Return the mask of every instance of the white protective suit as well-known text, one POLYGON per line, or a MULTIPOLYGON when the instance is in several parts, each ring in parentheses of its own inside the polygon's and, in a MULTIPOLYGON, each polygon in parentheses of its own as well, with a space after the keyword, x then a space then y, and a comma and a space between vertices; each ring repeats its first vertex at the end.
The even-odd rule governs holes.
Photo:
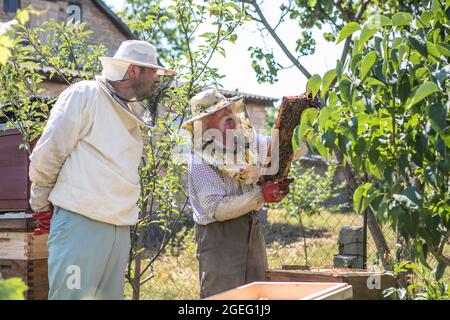
MULTIPOLYGON (((138 169, 141 159, 143 144, 138 121, 112 98, 97 81, 81 81, 65 90, 59 97, 51 112, 48 122, 30 157, 31 206, 34 211, 47 211, 50 202, 54 205, 98 221, 116 225, 132 225, 138 222, 138 212, 137 203, 140 192, 138 169)), ((99 76, 97 80, 103 80, 99 76)))

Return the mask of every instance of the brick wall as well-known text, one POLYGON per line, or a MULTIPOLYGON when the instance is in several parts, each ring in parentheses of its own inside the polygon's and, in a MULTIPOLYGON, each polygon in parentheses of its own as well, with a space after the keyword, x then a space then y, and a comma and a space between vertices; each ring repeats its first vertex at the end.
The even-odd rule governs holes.
MULTIPOLYGON (((127 38, 111 20, 109 16, 106 15, 95 6, 91 0, 52 1, 36 0, 21 0, 21 7, 24 8, 31 4, 36 10, 44 11, 40 16, 32 15, 29 22, 31 26, 37 26, 42 25, 43 22, 54 18, 57 22, 62 22, 66 20, 68 16, 67 11, 68 4, 77 4, 81 7, 82 17, 82 21, 87 23, 87 27, 93 31, 91 42, 93 44, 104 44, 109 50, 109 55, 112 55, 117 49, 122 41, 127 40, 127 38)), ((14 14, 6 14, 3 9, 3 0, 0 0, 0 21, 10 21, 14 16, 14 14)))

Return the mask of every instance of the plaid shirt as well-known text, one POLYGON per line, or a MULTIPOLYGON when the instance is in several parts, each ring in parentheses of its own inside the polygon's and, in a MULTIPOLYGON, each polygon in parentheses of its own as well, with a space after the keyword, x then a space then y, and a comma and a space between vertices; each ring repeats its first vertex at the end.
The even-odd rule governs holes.
MULTIPOLYGON (((205 225, 216 221, 214 215, 217 207, 221 201, 226 196, 237 196, 253 190, 259 187, 255 184, 245 184, 238 181, 234 178, 222 173, 216 168, 203 162, 197 155, 192 155, 191 160, 188 166, 188 176, 189 198, 191 206, 193 210, 193 217, 195 222, 202 225, 205 225)), ((271 137, 257 135, 258 150, 262 150, 258 156, 260 163, 262 162, 267 154, 271 137)))

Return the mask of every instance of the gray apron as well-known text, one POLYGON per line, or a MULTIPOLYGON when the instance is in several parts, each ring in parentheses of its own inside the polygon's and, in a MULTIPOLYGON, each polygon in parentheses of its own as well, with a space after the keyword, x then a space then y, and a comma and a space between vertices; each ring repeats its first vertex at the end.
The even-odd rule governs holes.
POLYGON ((221 222, 215 222, 205 225, 195 224, 196 233, 197 257, 199 264, 200 290, 200 298, 204 298, 251 282, 265 280, 265 272, 268 268, 268 266, 265 243, 262 230, 257 214, 246 214, 238 218, 221 222))

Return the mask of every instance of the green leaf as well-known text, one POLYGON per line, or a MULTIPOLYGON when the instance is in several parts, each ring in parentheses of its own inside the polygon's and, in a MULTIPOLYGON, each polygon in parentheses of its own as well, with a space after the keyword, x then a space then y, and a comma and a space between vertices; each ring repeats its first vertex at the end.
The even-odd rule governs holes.
POLYGON ((321 143, 321 139, 317 138, 315 142, 315 146, 320 155, 325 159, 328 159, 328 152, 326 147, 321 143))
POLYGON ((336 135, 334 131, 327 131, 321 135, 321 143, 326 147, 331 149, 333 147, 335 143, 336 135))
POLYGON ((301 124, 295 128, 292 140, 292 144, 293 150, 297 150, 300 146, 303 139, 308 129, 310 129, 310 127, 308 124, 304 123, 305 124, 301 124))
POLYGON ((358 47, 358 51, 361 51, 363 48, 365 43, 372 38, 374 34, 375 34, 380 30, 379 28, 375 28, 374 26, 366 24, 367 25, 364 25, 360 35, 358 47))
POLYGON ((372 183, 364 183, 366 184, 362 185, 355 190, 353 197, 353 202, 354 208, 357 213, 360 213, 367 209, 368 206, 372 203, 374 199, 378 197, 381 194, 377 191, 379 190, 374 189, 372 183))
POLYGON ((381 86, 386 87, 386 85, 382 82, 379 80, 375 78, 370 77, 366 77, 368 78, 364 81, 369 85, 374 86, 381 86))
POLYGON ((368 24, 370 24, 374 26, 375 28, 379 28, 381 26, 391 26, 392 24, 392 20, 389 18, 383 15, 379 14, 375 14, 375 15, 369 17, 368 20, 368 24))
POLYGON ((351 104, 351 99, 352 101, 351 94, 351 83, 349 79, 345 78, 344 78, 340 81, 339 86, 339 88, 342 99, 348 104, 351 104))
POLYGON ((380 152, 375 148, 373 148, 369 150, 368 155, 369 156, 369 160, 372 164, 376 164, 380 155, 380 152))
POLYGON ((308 108, 302 112, 301 119, 301 124, 307 124, 311 126, 312 126, 313 122, 317 119, 318 114, 318 110, 314 108, 308 108))
POLYGON ((359 53, 352 57, 349 63, 350 67, 350 70, 353 72, 351 73, 355 73, 355 70, 356 68, 360 63, 362 59, 362 55, 359 53))
POLYGON ((236 41, 238 37, 237 34, 232 34, 227 40, 230 42, 234 44, 236 41))
POLYGON ((437 168, 434 164, 433 166, 427 166, 424 173, 425 179, 427 182, 435 188, 438 188, 437 175, 437 168))
POLYGON ((448 57, 450 57, 450 50, 447 48, 439 44, 435 44, 436 47, 442 55, 444 55, 448 57))
POLYGON ((416 78, 420 79, 425 76, 428 72, 428 69, 424 67, 420 67, 422 68, 417 69, 415 73, 416 78))
POLYGON ((412 98, 407 101, 407 106, 410 107, 416 104, 432 94, 439 91, 439 89, 436 83, 429 81, 423 84, 419 87, 415 93, 412 98))
POLYGON ((437 267, 435 272, 435 276, 437 281, 440 281, 442 277, 447 266, 445 263, 441 262, 440 262, 437 267))
POLYGON ((395 14, 394 14, 392 18, 392 25, 397 26, 405 26, 410 25, 412 21, 412 17, 411 14, 404 12, 400 12, 395 14))
POLYGON ((376 51, 370 51, 363 59, 361 65, 361 72, 360 77, 362 81, 371 69, 375 63, 377 59, 377 55, 376 51))
POLYGON ((428 116, 432 125, 435 130, 441 134, 443 134, 443 131, 445 128, 447 116, 447 111, 445 107, 441 104, 437 103, 432 105, 428 108, 428 116))
POLYGON ((393 197, 396 200, 404 207, 410 210, 417 210, 421 208, 422 208, 422 195, 420 190, 415 187, 411 186, 409 186, 400 194, 394 194, 393 197))
POLYGON ((0 44, 0 65, 3 65, 7 63, 11 55, 11 54, 10 50, 6 47, 5 47, 0 44))
POLYGON ((435 57, 436 59, 440 59, 442 55, 441 56, 441 52, 438 49, 436 45, 429 41, 427 41, 426 44, 426 46, 428 53, 435 57))
POLYGON ((324 96, 327 92, 331 84, 336 77, 337 75, 336 69, 333 69, 328 71, 324 74, 322 82, 322 86, 321 95, 324 96))
POLYGON ((410 36, 412 35, 408 36, 408 41, 411 47, 419 52, 422 56, 427 57, 428 57, 428 50, 426 44, 420 37, 416 36, 410 36))
POLYGON ((426 27, 427 26, 429 25, 434 16, 432 12, 429 11, 425 11, 421 14, 420 19, 426 27))
POLYGON ((336 123, 338 122, 340 117, 338 111, 332 108, 327 106, 321 110, 318 120, 319 124, 319 128, 324 131, 328 129, 333 128, 336 123))
POLYGON ((308 93, 311 92, 313 97, 315 97, 316 96, 318 91, 319 91, 322 80, 320 76, 321 75, 315 74, 308 80, 307 84, 307 88, 306 90, 308 93))
POLYGON ((337 42, 338 43, 345 39, 352 34, 357 31, 360 30, 360 26, 358 23, 354 22, 349 22, 344 26, 340 32, 337 42))

